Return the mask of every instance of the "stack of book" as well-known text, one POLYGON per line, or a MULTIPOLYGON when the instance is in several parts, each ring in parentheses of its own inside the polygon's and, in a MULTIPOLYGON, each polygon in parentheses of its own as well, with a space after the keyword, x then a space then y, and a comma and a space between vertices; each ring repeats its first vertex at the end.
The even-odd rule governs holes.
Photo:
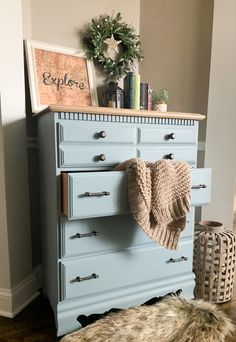
POLYGON ((130 72, 125 76, 124 81, 124 107, 127 108, 138 110, 140 109, 151 110, 151 90, 149 84, 140 82, 140 75, 133 72, 130 72))

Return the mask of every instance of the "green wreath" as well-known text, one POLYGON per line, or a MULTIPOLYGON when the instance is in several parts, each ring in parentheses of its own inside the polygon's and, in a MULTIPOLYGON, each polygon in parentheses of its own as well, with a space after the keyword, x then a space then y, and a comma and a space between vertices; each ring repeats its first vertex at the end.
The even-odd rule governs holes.
POLYGON ((114 18, 108 15, 101 15, 98 20, 92 19, 84 38, 84 42, 86 47, 87 53, 90 58, 94 59, 96 63, 101 64, 108 77, 113 80, 119 80, 121 77, 126 75, 133 67, 135 60, 141 61, 143 57, 141 54, 139 35, 136 34, 134 27, 122 22, 122 17, 119 12, 114 18), (117 53, 117 59, 113 59, 105 54, 106 47, 117 53), (118 56, 118 54, 121 49, 121 52, 118 56))

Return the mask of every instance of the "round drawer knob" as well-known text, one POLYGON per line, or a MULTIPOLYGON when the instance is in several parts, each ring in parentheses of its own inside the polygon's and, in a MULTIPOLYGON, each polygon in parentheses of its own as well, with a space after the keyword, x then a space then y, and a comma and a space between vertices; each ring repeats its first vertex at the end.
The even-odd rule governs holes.
POLYGON ((168 135, 168 138, 172 140, 174 140, 176 138, 176 134, 174 133, 172 133, 168 135))
POLYGON ((99 157, 100 162, 101 161, 105 161, 106 159, 106 155, 105 154, 101 154, 99 157))
POLYGON ((101 131, 99 134, 100 139, 101 138, 105 138, 107 135, 108 134, 104 131, 101 131))
POLYGON ((167 155, 166 158, 172 160, 174 159, 174 155, 175 154, 171 153, 167 155))

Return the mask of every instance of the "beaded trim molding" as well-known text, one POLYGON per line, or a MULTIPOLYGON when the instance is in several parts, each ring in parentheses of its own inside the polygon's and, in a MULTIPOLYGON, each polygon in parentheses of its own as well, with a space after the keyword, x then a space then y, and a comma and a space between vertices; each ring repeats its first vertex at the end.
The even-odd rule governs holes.
POLYGON ((146 117, 128 116, 124 116, 100 114, 77 113, 67 112, 55 112, 55 114, 57 114, 59 119, 71 120, 92 121, 109 122, 130 123, 153 124, 175 125, 179 125, 192 126, 196 125, 196 121, 191 119, 164 118, 146 117))

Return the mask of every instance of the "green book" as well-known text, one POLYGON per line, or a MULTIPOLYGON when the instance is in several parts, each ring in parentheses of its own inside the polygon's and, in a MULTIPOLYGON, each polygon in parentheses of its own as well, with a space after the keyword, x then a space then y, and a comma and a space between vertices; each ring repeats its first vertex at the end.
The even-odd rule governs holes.
POLYGON ((132 72, 130 72, 125 76, 124 81, 124 108, 127 108, 134 109, 134 73, 132 72))

